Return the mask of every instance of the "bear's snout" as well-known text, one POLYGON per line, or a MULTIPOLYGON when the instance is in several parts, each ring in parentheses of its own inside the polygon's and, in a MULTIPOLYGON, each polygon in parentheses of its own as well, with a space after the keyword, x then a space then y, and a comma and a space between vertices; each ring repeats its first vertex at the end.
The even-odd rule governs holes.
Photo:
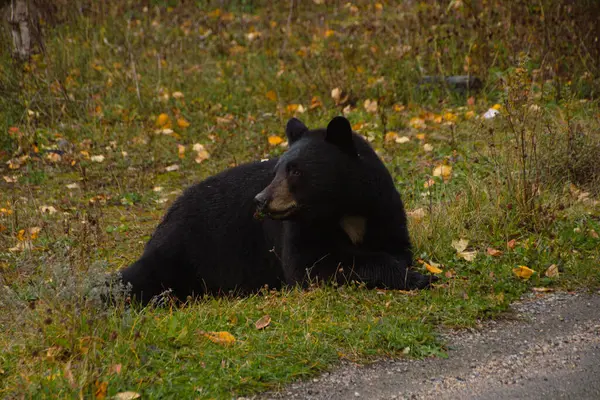
POLYGON ((257 211, 261 212, 264 211, 267 205, 269 196, 264 191, 259 192, 254 198, 254 201, 256 205, 257 209, 257 211))

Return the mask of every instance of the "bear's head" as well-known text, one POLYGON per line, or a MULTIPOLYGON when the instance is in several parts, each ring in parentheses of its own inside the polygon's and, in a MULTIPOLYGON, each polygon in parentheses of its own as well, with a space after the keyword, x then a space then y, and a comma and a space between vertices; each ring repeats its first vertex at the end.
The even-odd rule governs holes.
POLYGON ((358 185, 350 183, 361 175, 360 161, 355 144, 355 138, 349 121, 343 117, 336 117, 331 120, 326 129, 309 130, 302 122, 295 118, 289 120, 286 127, 286 134, 290 148, 279 159, 273 171, 274 177, 271 183, 255 197, 258 215, 262 214, 274 219, 289 219, 306 218, 310 219, 335 218, 346 213, 345 207, 353 196, 358 185))

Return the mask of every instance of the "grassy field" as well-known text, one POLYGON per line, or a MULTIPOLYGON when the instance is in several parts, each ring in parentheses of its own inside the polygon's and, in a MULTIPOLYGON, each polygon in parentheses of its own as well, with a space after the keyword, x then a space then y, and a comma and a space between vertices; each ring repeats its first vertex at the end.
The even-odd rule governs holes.
MULTIPOLYGON (((599 56, 592 1, 567 7, 548 0, 531 7, 526 1, 448 2, 282 2, 272 7, 263 1, 179 2, 156 1, 121 3, 75 1, 72 8, 57 0, 52 20, 43 19, 45 50, 24 64, 13 61, 8 51, 0 54, 0 370, 0 398, 110 398, 131 391, 148 398, 229 398, 271 389, 330 368, 341 358, 362 363, 376 358, 445 356, 445 346, 436 333, 441 329, 475 327, 481 319, 499 316, 523 292, 600 288, 600 167, 599 56), (341 112, 349 118, 355 130, 369 139, 392 173, 408 210, 417 268, 437 272, 442 279, 428 292, 369 290, 356 286, 266 291, 251 297, 209 298, 181 307, 168 304, 139 310, 123 306, 103 308, 93 287, 107 274, 134 261, 170 203, 186 186, 241 162, 275 156, 285 151, 284 125, 294 115, 311 127, 323 126, 341 112), (418 84, 426 76, 465 75, 480 77, 482 89, 459 91, 440 85, 418 84)), ((8 32, 2 32, 3 48, 10 43, 8 32)))

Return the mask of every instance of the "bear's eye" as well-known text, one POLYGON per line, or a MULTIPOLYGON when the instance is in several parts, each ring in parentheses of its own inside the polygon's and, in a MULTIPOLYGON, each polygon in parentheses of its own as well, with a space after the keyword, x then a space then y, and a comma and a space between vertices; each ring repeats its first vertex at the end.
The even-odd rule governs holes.
POLYGON ((289 175, 292 176, 300 176, 301 174, 302 173, 298 170, 296 169, 292 169, 289 171, 289 175))

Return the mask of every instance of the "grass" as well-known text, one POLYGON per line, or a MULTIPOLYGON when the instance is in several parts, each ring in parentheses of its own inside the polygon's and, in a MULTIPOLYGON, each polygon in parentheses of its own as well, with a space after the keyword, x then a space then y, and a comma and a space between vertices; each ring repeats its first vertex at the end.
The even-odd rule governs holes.
POLYGON ((445 356, 445 346, 436 333, 441 329, 475 327, 481 319, 497 317, 519 296, 533 287, 570 290, 600 287, 600 208, 597 201, 600 154, 597 49, 586 44, 587 14, 577 7, 565 14, 558 2, 545 1, 534 7, 522 2, 481 7, 474 3, 447 7, 430 1, 417 4, 355 2, 350 5, 288 3, 274 8, 257 1, 185 4, 157 1, 146 4, 108 5, 103 2, 79 3, 80 14, 58 7, 52 26, 44 26, 46 51, 19 65, 4 52, 0 57, 0 284, 0 396, 4 398, 109 397, 130 390, 149 398, 228 398, 276 388, 330 368, 342 358, 362 363, 381 357, 445 356), (440 263, 442 282, 430 291, 412 293, 319 285, 307 290, 266 291, 251 297, 207 298, 181 308, 168 304, 141 310, 100 306, 94 286, 105 274, 134 262, 168 206, 185 187, 232 165, 283 153, 285 146, 269 144, 269 137, 282 136, 286 120, 295 114, 310 127, 322 126, 343 110, 358 132, 369 138, 390 170, 410 212, 410 229, 420 270, 430 263, 440 263), (482 92, 461 94, 442 87, 425 89, 417 84, 422 75, 458 75, 466 72, 484 80, 482 92), (468 239, 468 251, 478 251, 475 259, 467 262, 452 245, 457 239, 468 239), (205 332, 230 332, 234 343, 213 343, 205 332), (537 272, 528 280, 517 278, 512 269, 524 264, 537 272), (202 144, 211 156, 197 164, 194 144, 202 144), (490 120, 480 118, 495 103, 500 115, 490 120), (453 169, 445 178, 432 175, 440 164, 453 169), (271 325, 258 330, 254 323, 267 314, 271 325), (545 276, 551 265, 558 267, 559 276, 545 276), (560 41, 542 39, 562 36, 581 39, 560 41), (488 255, 488 248, 502 250, 501 255, 488 255), (365 107, 365 100, 377 101, 377 107, 365 107), (332 99, 335 87, 343 93, 332 99))

